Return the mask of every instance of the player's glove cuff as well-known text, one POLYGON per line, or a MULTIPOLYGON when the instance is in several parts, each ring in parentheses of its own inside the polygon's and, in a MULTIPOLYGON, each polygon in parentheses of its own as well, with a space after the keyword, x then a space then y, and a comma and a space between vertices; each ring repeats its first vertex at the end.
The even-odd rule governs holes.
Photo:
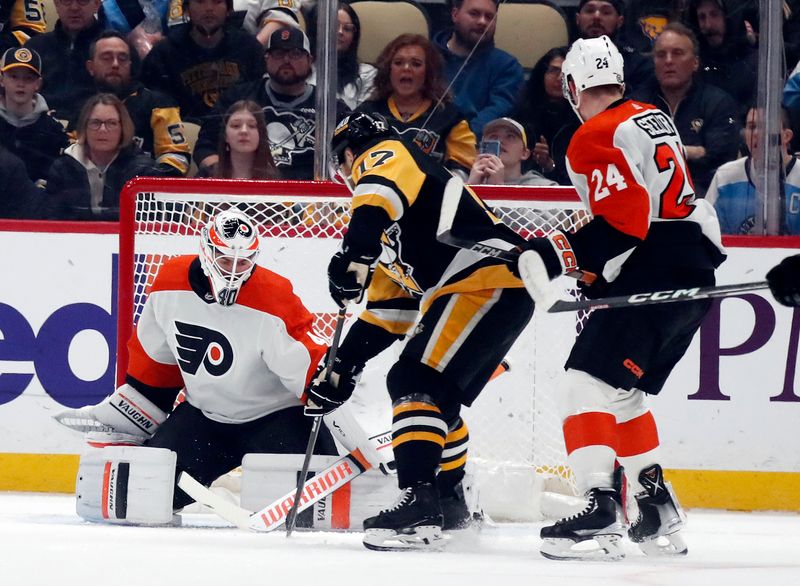
MULTIPOLYGON (((527 242, 525 248, 537 252, 541 258, 545 266, 549 279, 554 279, 559 276, 577 270, 577 260, 567 237, 563 232, 555 231, 545 237, 532 239, 527 242)), ((519 276, 519 266, 514 266, 511 271, 517 276, 519 276)))

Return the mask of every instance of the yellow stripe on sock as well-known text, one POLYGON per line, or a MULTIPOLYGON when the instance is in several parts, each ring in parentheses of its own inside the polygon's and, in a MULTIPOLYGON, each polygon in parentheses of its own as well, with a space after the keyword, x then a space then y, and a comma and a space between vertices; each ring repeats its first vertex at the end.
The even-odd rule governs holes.
POLYGON ((467 459, 467 455, 465 452, 461 457, 454 461, 445 463, 441 463, 440 468, 443 471, 449 471, 457 468, 462 467, 466 464, 467 459))
POLYGON ((434 443, 442 447, 444 446, 444 438, 434 433, 419 431, 414 431, 401 434, 392 440, 392 445, 393 449, 409 441, 426 441, 434 443))

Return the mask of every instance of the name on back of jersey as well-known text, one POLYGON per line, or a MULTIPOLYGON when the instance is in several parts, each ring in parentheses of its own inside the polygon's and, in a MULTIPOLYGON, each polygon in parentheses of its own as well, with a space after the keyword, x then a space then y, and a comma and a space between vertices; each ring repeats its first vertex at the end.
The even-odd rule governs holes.
POLYGON ((666 136, 676 136, 677 132, 674 126, 666 114, 658 110, 654 110, 634 119, 635 123, 648 134, 651 138, 658 138, 666 136))

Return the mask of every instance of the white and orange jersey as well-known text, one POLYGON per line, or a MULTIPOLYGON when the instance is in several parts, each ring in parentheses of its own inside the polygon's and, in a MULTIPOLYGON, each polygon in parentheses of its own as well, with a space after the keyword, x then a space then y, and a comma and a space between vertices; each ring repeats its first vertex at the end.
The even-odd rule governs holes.
POLYGON ((714 208, 704 200, 696 198, 686 162, 684 148, 675 126, 667 114, 651 105, 625 99, 586 121, 574 134, 567 151, 567 168, 572 181, 584 203, 595 217, 602 217, 616 230, 640 240, 644 240, 654 222, 688 221, 697 223, 706 237, 723 253, 719 226, 714 208))
POLYGON ((313 317, 294 293, 288 279, 259 266, 242 288, 236 304, 226 307, 214 302, 196 256, 181 256, 168 261, 159 271, 128 347, 129 351, 128 383, 158 389, 174 389, 184 387, 187 401, 215 421, 234 423, 250 421, 286 407, 301 404, 300 400, 327 348, 312 328, 313 317))

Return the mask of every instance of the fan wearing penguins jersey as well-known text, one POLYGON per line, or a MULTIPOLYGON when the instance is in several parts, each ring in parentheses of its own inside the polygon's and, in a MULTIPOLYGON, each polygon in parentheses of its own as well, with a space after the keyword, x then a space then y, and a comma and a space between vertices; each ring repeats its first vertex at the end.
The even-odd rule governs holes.
MULTIPOLYGON (((200 255, 175 257, 161 266, 128 346, 129 360, 125 383, 98 405, 81 409, 76 415, 90 417, 107 427, 106 432, 86 438, 96 445, 140 444, 172 450, 177 454, 177 472, 186 471, 206 487, 223 474, 240 465, 245 453, 304 453, 312 425, 301 409, 304 392, 327 349, 312 329, 313 318, 285 278, 255 263, 260 248, 257 227, 240 211, 222 211, 209 221, 200 234, 200 255), (186 399, 172 410, 177 395, 183 388, 186 399)), ((317 454, 337 454, 328 429, 322 428, 316 447, 317 454)), ((173 505, 177 510, 192 501, 183 491, 176 488, 173 505)))
POLYGON ((44 8, 42 0, 0 0, 0 52, 4 51, 9 48, 22 46, 32 37, 45 32, 46 26, 44 8))
POLYGON ((367 292, 367 305, 339 347, 330 383, 320 377, 310 388, 306 414, 316 415, 334 410, 348 399, 353 385, 347 383, 363 369, 365 362, 408 334, 406 345, 387 375, 387 387, 393 403, 392 443, 401 494, 398 505, 364 521, 366 547, 373 549, 440 547, 442 527, 457 528, 468 518, 460 485, 467 457, 468 430, 460 415, 461 405, 471 405, 532 315, 533 305, 518 279, 504 262, 438 242, 436 233, 445 190, 456 190, 461 200, 456 222, 484 235, 523 245, 524 240, 501 222, 473 192, 411 141, 399 138, 378 113, 356 112, 344 118, 334 132, 333 149, 343 173, 353 183, 352 216, 340 250, 329 263, 328 276, 332 298, 341 306, 367 292))
MULTIPOLYGON (((716 214, 707 200, 696 199, 679 135, 669 116, 651 105, 624 99, 623 59, 607 36, 575 41, 561 68, 564 94, 583 123, 573 136, 567 151, 567 166, 572 182, 594 219, 571 235, 558 232, 529 241, 517 266, 539 309, 550 304, 549 280, 575 268, 599 276, 585 292, 589 295, 625 295, 663 289, 683 289, 714 285, 716 268, 725 258, 716 214)), ((618 541, 625 535, 624 478, 616 462, 623 464, 636 496, 639 514, 626 533, 648 555, 683 555, 688 550, 680 535, 682 512, 659 466, 659 442, 656 424, 645 397, 658 394, 696 332, 711 305, 710 299, 673 305, 655 305, 604 310, 592 313, 584 324, 565 365, 566 373, 560 384, 559 407, 568 459, 579 487, 586 495, 589 504, 583 512, 541 529, 543 556, 556 559, 621 559, 625 555, 618 541), (582 541, 595 541, 595 548, 576 547, 582 541)))

